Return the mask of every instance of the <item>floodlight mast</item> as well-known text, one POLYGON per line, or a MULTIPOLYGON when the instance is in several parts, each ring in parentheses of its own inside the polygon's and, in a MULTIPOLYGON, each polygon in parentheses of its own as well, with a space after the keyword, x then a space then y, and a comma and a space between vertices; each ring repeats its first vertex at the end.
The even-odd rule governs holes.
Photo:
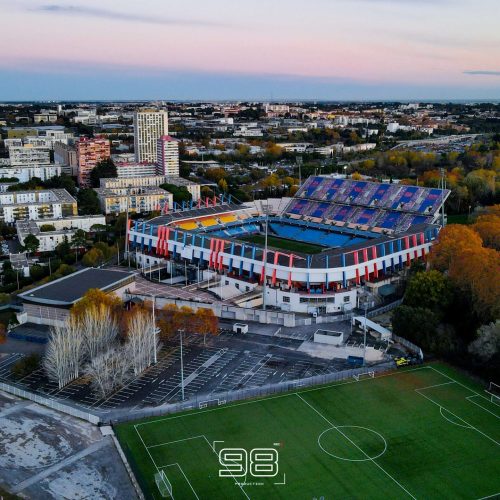
POLYGON ((266 199, 265 230, 265 238, 264 251, 263 274, 263 310, 266 311, 266 281, 267 261, 268 239, 268 227, 269 207, 269 203, 266 199))

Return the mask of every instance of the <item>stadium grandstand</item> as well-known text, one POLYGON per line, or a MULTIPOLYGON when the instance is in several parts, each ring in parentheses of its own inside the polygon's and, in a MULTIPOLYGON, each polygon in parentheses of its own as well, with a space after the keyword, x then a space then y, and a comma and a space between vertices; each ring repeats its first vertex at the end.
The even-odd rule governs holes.
POLYGON ((240 205, 229 198, 215 197, 147 221, 136 221, 128 227, 129 248, 141 266, 164 264, 168 270, 180 262, 197 270, 197 281, 203 281, 204 272, 218 275, 223 283, 243 292, 263 287, 267 305, 286 311, 326 314, 342 311, 355 306, 360 287, 368 282, 388 283, 415 260, 424 259, 441 227, 441 209, 449 194, 448 190, 396 184, 361 181, 324 176, 314 176, 307 179, 293 198, 262 200, 240 205))

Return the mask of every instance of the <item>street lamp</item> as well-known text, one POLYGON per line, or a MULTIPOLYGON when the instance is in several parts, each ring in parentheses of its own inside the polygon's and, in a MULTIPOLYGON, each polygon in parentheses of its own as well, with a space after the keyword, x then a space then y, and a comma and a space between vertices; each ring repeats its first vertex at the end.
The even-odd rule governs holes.
POLYGON ((180 341, 180 354, 181 374, 181 394, 182 400, 183 402, 185 398, 184 391, 184 383, 183 362, 183 345, 182 336, 184 332, 184 329, 179 329, 180 341))
POLYGON ((155 295, 151 295, 153 301, 152 304, 152 313, 153 331, 152 333, 153 337, 154 355, 153 353, 154 358, 154 362, 156 365, 157 361, 157 348, 156 335, 157 331, 155 315, 155 301, 156 297, 155 295))

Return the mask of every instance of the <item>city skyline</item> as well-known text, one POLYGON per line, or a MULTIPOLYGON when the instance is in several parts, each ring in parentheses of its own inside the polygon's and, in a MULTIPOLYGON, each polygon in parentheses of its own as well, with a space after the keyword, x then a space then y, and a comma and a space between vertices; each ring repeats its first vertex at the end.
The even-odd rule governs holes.
POLYGON ((374 100, 401 99, 500 99, 500 36, 496 28, 500 5, 493 0, 422 1, 410 0, 311 0, 306 9, 297 1, 277 1, 270 5, 258 0, 247 11, 227 0, 215 0, 208 5, 198 1, 169 5, 168 13, 160 0, 150 0, 139 5, 129 2, 47 2, 35 1, 11 3, 1 0, 3 44, 9 48, 0 60, 1 100, 82 99, 284 99, 374 100), (26 31, 19 38, 19 25, 26 31))

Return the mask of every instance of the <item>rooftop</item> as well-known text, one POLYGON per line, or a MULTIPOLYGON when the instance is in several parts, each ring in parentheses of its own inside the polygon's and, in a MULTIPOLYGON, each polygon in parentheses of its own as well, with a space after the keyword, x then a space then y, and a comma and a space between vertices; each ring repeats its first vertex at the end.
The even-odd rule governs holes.
POLYGON ((134 280, 135 273, 127 271, 121 271, 93 268, 88 268, 27 291, 19 295, 23 302, 30 302, 40 304, 66 306, 70 306, 82 298, 87 291, 92 288, 97 288, 103 291, 111 291, 116 288, 134 280))

